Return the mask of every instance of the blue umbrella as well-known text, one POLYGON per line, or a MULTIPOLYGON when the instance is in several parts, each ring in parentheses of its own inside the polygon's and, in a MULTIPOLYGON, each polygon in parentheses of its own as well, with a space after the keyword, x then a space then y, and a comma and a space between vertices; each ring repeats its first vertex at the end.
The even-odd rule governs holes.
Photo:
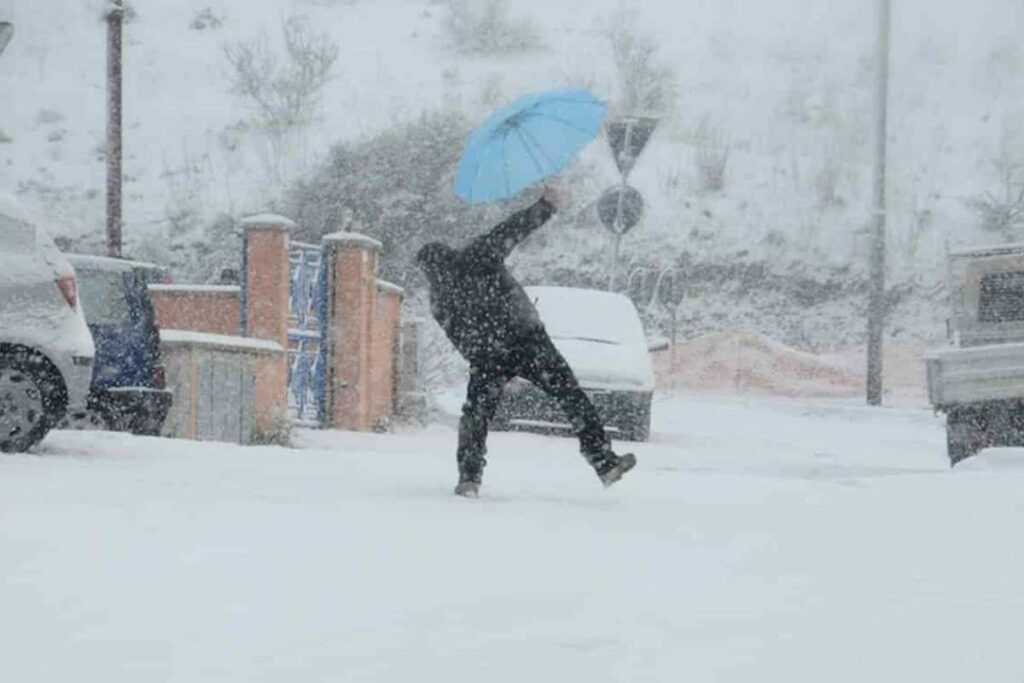
POLYGON ((597 135, 607 110, 607 105, 585 90, 559 90, 524 96, 496 112, 473 132, 468 141, 456 173, 454 189, 457 196, 473 204, 511 197, 527 186, 560 172, 573 157, 597 135))

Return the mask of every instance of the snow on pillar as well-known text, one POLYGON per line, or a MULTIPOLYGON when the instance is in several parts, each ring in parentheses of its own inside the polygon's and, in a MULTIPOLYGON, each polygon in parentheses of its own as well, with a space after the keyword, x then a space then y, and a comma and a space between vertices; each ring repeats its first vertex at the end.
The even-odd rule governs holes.
MULTIPOLYGON (((288 349, 288 330, 290 282, 289 232, 296 227, 292 221, 281 216, 267 214, 249 217, 242 221, 245 248, 244 299, 241 310, 245 336, 276 342, 284 349, 288 349)), ((270 436, 287 428, 288 420, 287 387, 287 354, 260 359, 256 375, 256 404, 259 408, 255 417, 257 431, 270 436)))
POLYGON ((381 243, 358 233, 340 232, 324 236, 329 275, 327 338, 324 342, 329 344, 328 361, 328 405, 327 418, 330 426, 353 430, 367 430, 372 427, 373 415, 371 376, 373 336, 377 289, 376 272, 378 255, 382 247, 381 243))

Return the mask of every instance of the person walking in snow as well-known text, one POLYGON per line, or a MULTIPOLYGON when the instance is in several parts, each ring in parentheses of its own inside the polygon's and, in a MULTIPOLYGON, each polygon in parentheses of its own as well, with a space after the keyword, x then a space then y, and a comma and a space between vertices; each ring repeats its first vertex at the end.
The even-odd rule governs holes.
POLYGON ((478 497, 484 467, 489 423, 497 409, 504 386, 514 377, 523 377, 547 393, 561 406, 578 436, 581 452, 605 486, 610 486, 636 465, 634 454, 615 455, 598 412, 580 386, 573 372, 549 337, 532 302, 504 264, 512 249, 557 212, 558 196, 553 188, 545 188, 542 198, 529 207, 516 213, 460 250, 438 242, 427 243, 417 252, 416 261, 428 280, 432 313, 455 347, 470 364, 470 379, 460 421, 457 451, 459 481, 454 493, 468 497, 478 497))

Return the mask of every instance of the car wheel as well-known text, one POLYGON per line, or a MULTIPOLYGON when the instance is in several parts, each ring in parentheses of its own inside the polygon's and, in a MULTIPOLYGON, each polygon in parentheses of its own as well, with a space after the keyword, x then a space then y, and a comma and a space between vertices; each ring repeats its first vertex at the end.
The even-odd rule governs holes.
POLYGON ((53 425, 62 418, 65 410, 62 384, 44 359, 27 351, 17 351, 0 354, 0 452, 24 452, 42 440, 53 425))

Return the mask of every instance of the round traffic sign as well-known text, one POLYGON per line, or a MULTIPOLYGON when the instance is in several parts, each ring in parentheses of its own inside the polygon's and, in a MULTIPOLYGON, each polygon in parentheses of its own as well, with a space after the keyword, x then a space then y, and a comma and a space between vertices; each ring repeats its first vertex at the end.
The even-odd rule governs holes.
POLYGON ((618 234, 624 234, 637 225, 643 213, 644 203, 640 192, 631 186, 619 185, 606 190, 599 199, 597 209, 600 220, 612 232, 618 234))

